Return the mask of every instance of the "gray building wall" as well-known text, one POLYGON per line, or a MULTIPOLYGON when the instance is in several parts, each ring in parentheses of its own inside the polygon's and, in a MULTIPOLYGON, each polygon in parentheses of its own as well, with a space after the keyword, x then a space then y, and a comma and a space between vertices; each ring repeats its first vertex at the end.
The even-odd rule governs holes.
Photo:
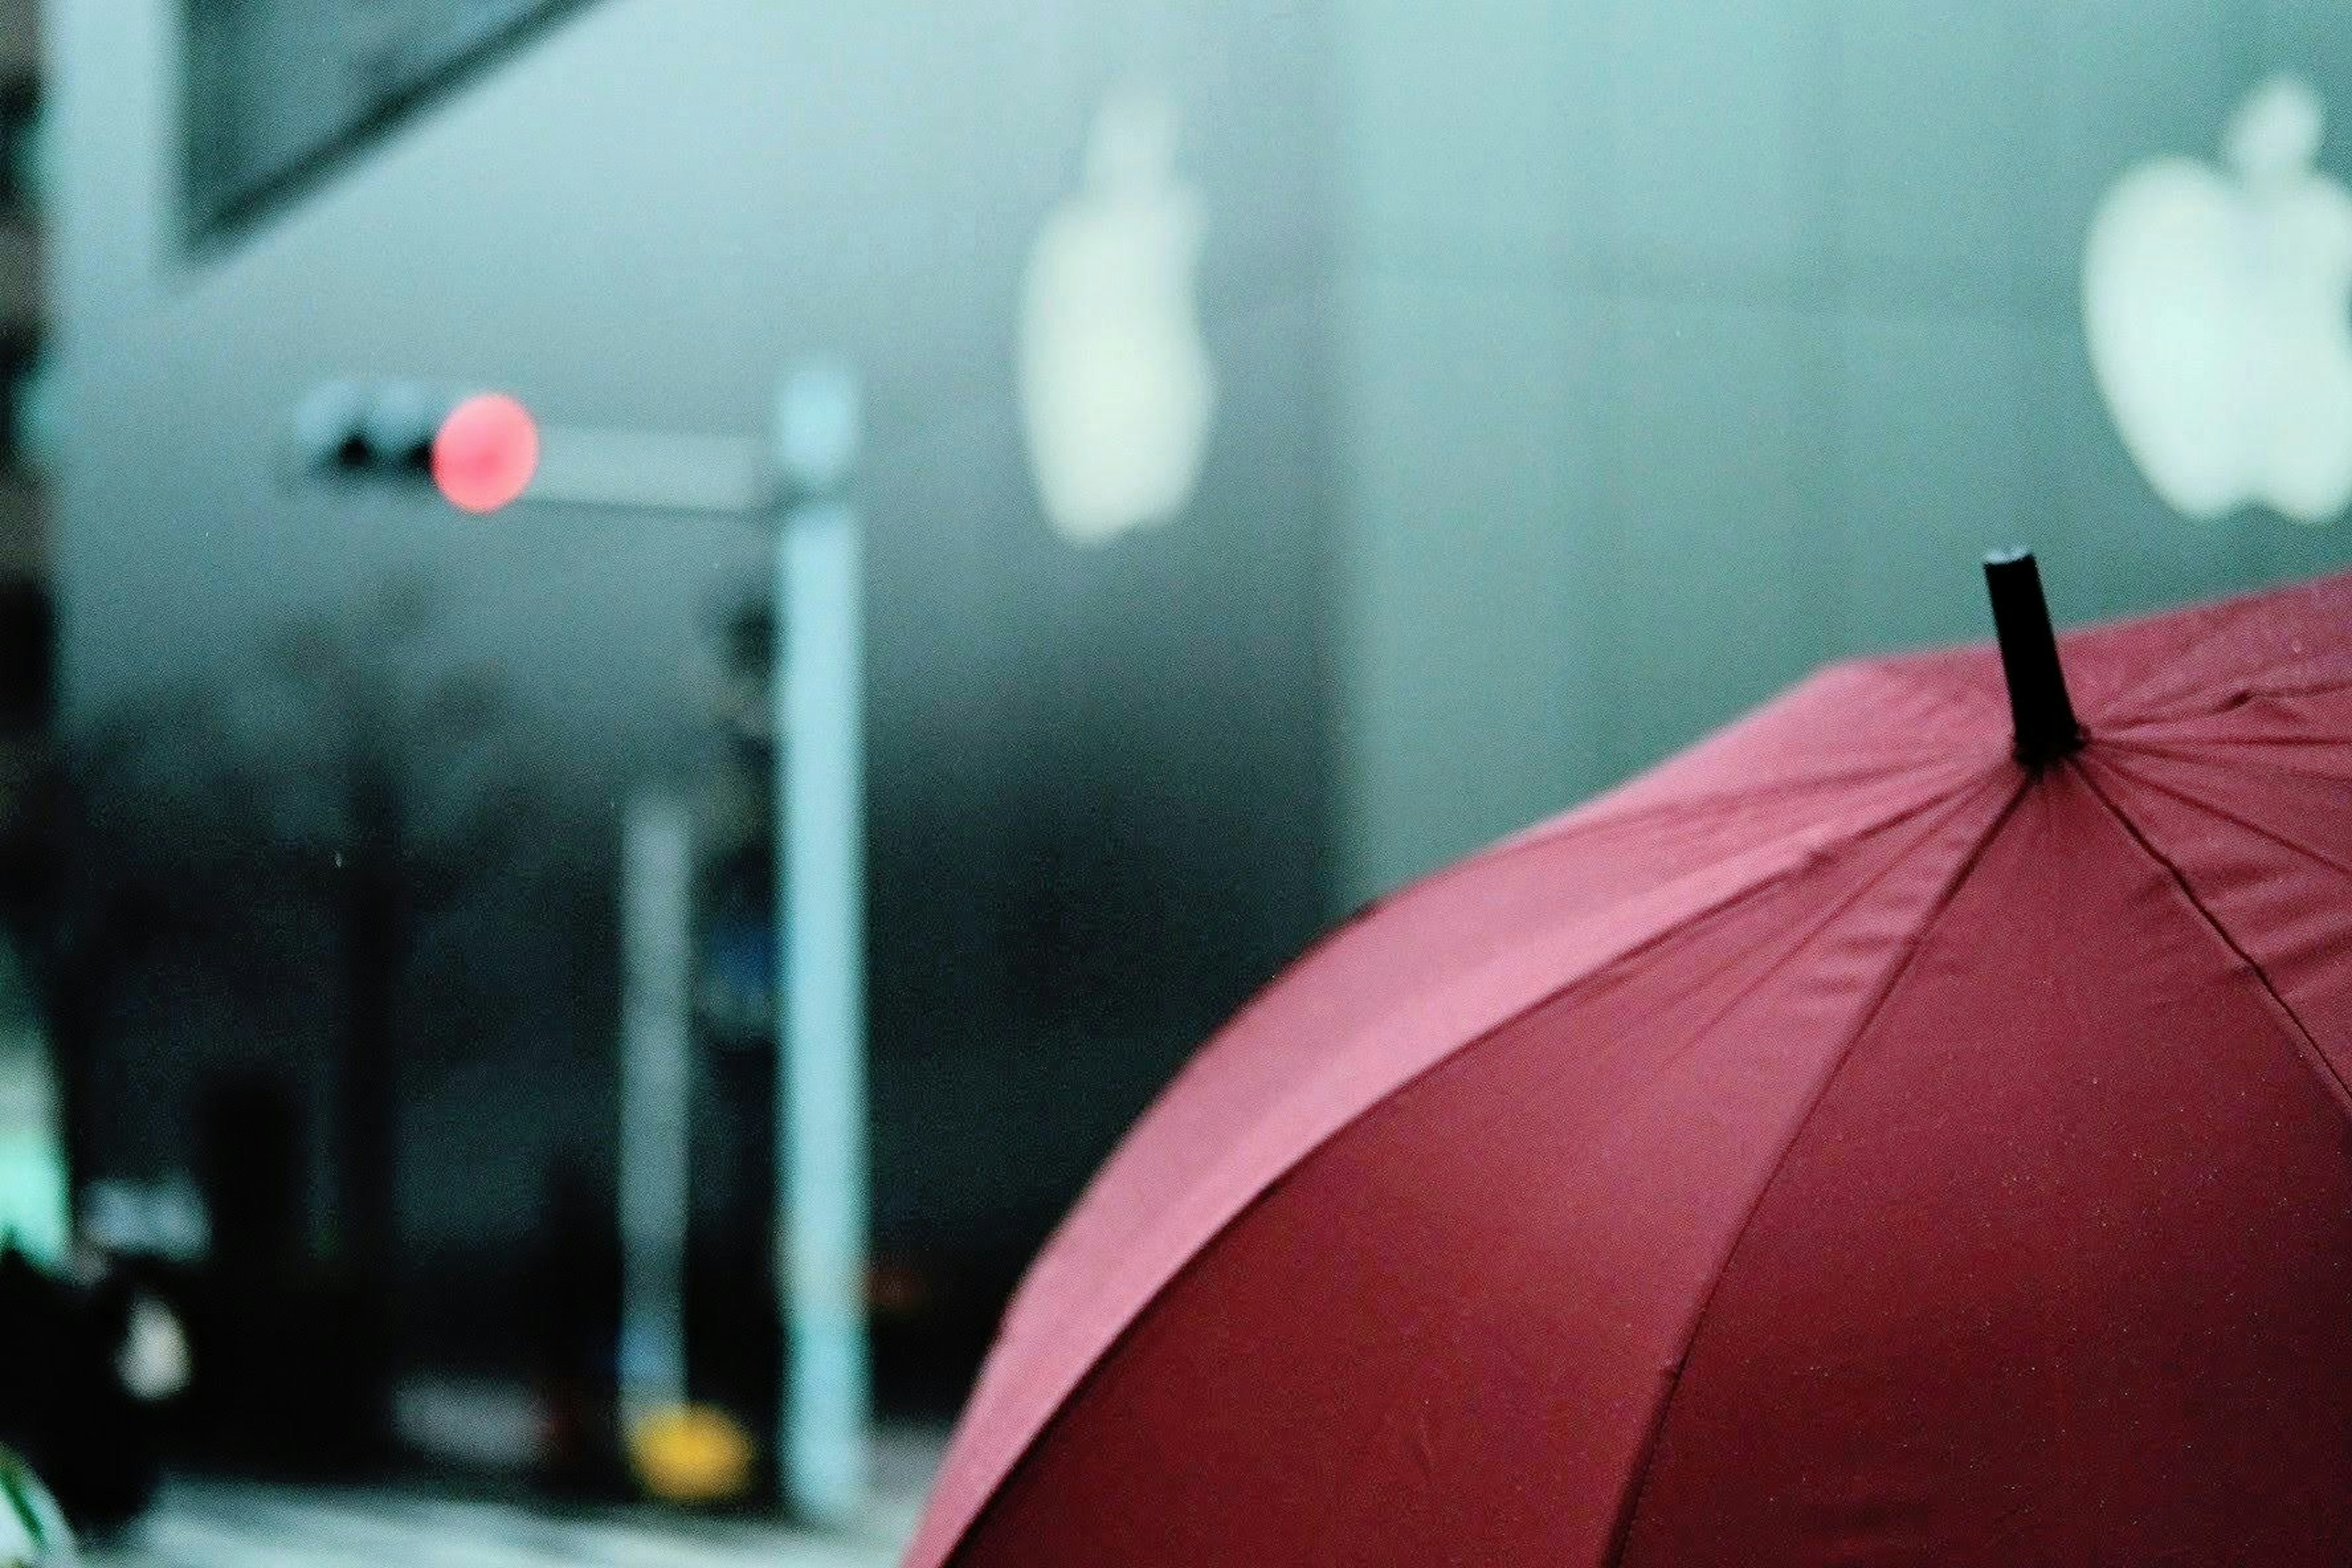
MULTIPOLYGON (((271 447, 302 388, 326 375, 404 374, 515 389, 549 422, 758 433, 779 367, 809 351, 846 354, 870 388, 871 742, 877 1195, 885 1238, 1016 1248, 1035 1239, 1137 1108, 1211 1025, 1312 933, 1324 914, 1325 725, 1320 557, 1327 505, 1328 46, 1318 6, 1047 0, 844 7, 752 0, 607 0, 424 116, 243 240, 193 260, 178 248, 173 211, 175 5, 161 0, 64 0, 54 38, 65 100, 68 450, 60 553, 69 729, 159 682, 191 679, 233 691, 276 630, 304 609, 357 603, 386 576, 423 568, 443 584, 446 660, 495 663, 581 837, 573 882, 601 876, 621 794, 698 742, 690 676, 717 596, 761 563, 761 542, 727 526, 523 510, 482 522, 403 500, 335 498, 282 487, 271 447), (1135 78, 1165 83, 1186 112, 1180 162, 1209 202, 1202 317, 1222 376, 1223 411, 1193 514, 1170 529, 1081 553, 1049 534, 1032 499, 1013 400, 1013 302, 1034 226, 1076 178, 1093 106, 1135 78)), ((523 1226, 547 1152, 609 1128, 609 931, 595 930, 602 890, 553 901, 514 885, 490 889, 417 989, 436 1026, 472 1031, 414 1091, 411 1220, 421 1238, 488 1240, 523 1226), (530 1005, 469 1023, 432 1003, 453 965, 530 1005)), ((126 1121, 127 1144, 169 1147, 170 1111, 126 1121)))
MULTIPOLYGON (((2036 545, 2062 621, 2114 616, 2352 563, 2352 524, 2310 530, 2254 510, 2207 526, 2169 513, 2132 468, 2093 387, 2079 323, 2080 240, 2101 190, 2131 162, 2168 152, 2213 159, 2228 113, 2272 69, 2294 68, 2352 115, 2352 26, 2341 6, 2283 0, 1475 0, 1441 7, 1354 0, 1340 6, 1343 213, 1341 336, 1338 885, 1360 898, 1567 806, 1668 752, 1832 656, 1987 635, 1977 553, 2011 541, 2036 545)), ((2338 121, 2320 164, 2352 177, 2352 133, 2338 121)))

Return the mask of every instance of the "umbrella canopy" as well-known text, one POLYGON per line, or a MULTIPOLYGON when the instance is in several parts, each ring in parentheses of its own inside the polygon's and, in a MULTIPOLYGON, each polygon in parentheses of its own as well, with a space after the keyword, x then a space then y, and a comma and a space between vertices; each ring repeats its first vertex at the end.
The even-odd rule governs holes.
POLYGON ((2063 659, 2088 743, 2004 616, 2003 650, 2024 673, 2014 711, 1990 647, 1836 666, 1643 778, 1381 902, 1308 954, 1211 1041, 1135 1129, 1037 1262, 1008 1314, 908 1555, 909 1568, 1334 1564, 2331 1564, 2352 1561, 2352 576, 2067 637, 2063 659))

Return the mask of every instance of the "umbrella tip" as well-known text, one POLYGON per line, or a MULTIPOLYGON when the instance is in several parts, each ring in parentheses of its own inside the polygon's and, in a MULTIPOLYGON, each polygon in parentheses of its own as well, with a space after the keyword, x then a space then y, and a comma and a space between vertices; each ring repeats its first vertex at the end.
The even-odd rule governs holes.
POLYGON ((2040 767, 2079 750, 2086 737, 2072 709, 2036 561, 2030 549, 2013 548, 1988 552, 1983 563, 2013 720, 2016 759, 2030 768, 2040 767))

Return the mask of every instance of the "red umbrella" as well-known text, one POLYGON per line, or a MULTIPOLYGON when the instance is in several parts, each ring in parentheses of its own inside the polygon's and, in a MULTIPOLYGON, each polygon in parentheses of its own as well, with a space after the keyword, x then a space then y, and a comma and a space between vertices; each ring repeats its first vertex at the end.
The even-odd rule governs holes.
POLYGON ((2080 744, 2028 559, 1993 568, 2001 646, 1836 666, 1648 776, 1402 892, 1340 930, 1244 1010, 1193 1061, 1126 1141, 1036 1265, 1008 1314, 908 1558, 910 1568, 1290 1564, 2325 1564, 2352 1563, 2352 576, 2068 637, 2063 659, 2089 737, 2080 744))

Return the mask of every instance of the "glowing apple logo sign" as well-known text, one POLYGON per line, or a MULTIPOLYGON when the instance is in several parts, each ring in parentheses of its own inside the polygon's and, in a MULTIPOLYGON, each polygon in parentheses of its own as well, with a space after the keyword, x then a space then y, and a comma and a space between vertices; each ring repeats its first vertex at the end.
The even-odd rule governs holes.
POLYGON ((2302 523, 2326 523, 2352 501, 2352 194, 2312 168, 2323 131, 2323 104, 2305 82, 2284 76, 2263 85, 2237 111, 2223 142, 2227 173, 2182 157, 2158 158, 2129 171, 2105 197, 2089 229, 2084 268, 2085 328, 2092 367, 2125 446, 2160 498, 2189 517, 2210 521, 2254 501, 2302 523))
POLYGON ((1093 131, 1083 187, 1052 213, 1034 242, 1024 281, 1018 370, 1028 447, 1044 509, 1056 531, 1076 543, 1100 543, 1129 531, 1164 523, 1182 512, 1196 486, 1213 416, 1215 389, 1194 300, 1195 270, 1205 222, 1198 195, 1174 174, 1177 118, 1172 105, 1154 94, 1116 96, 1102 108, 1093 131))

